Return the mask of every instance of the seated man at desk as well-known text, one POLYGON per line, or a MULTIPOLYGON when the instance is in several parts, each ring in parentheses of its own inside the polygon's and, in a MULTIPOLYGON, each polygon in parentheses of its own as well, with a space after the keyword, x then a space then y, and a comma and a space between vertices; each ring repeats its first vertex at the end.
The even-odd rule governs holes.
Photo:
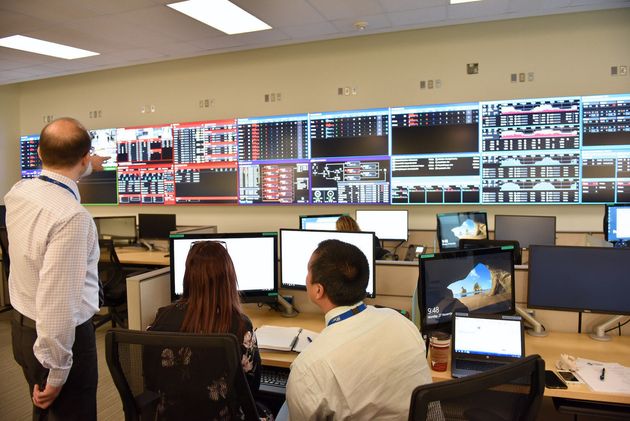
POLYGON ((320 243, 310 258, 306 282, 308 297, 325 313, 326 327, 312 344, 297 357, 292 365, 287 387, 287 402, 291 420, 347 419, 407 419, 411 393, 416 386, 430 382, 431 376, 425 356, 425 346, 417 327, 393 309, 368 307, 362 302, 368 281, 369 267, 365 256, 356 246, 336 240, 327 240, 320 243))

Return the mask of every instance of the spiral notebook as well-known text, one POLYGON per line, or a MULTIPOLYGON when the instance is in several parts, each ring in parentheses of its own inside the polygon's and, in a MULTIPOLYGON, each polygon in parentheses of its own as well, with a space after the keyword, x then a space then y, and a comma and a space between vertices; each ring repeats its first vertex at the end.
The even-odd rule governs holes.
POLYGON ((297 327, 285 327, 268 325, 264 325, 255 330, 255 332, 259 348, 269 350, 302 352, 318 335, 316 332, 297 327))

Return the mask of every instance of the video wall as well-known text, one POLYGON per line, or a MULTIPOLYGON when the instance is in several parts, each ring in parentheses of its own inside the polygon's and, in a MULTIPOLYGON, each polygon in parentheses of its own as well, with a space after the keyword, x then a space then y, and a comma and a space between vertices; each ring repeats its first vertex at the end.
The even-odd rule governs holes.
MULTIPOLYGON (((152 126, 90 130, 94 153, 111 157, 104 170, 79 181, 80 193, 84 204, 157 205, 196 204, 282 205, 355 204, 417 205, 428 204, 537 204, 630 203, 630 98, 629 94, 527 99, 369 109, 168 124, 152 126)), ((20 139, 22 177, 37 177, 42 166, 37 156, 38 135, 28 135, 20 139)))

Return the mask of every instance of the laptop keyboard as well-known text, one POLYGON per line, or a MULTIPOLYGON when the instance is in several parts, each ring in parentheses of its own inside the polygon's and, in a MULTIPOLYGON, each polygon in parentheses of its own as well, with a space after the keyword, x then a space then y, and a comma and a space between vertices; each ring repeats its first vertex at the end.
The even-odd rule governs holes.
POLYGON ((487 371, 496 368, 504 366, 506 364, 501 363, 485 361, 460 360, 459 360, 457 360, 455 365, 456 369, 475 371, 479 372, 483 371, 487 371))
POLYGON ((265 392, 284 395, 286 392, 286 386, 290 370, 287 368, 263 366, 261 372, 261 376, 260 391, 265 392))

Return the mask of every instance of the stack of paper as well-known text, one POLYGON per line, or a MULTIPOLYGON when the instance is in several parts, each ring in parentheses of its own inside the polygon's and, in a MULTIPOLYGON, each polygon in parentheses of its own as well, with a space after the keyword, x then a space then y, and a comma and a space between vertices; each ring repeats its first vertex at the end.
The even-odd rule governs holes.
POLYGON ((264 325, 255 330, 259 348, 272 350, 285 351, 292 351, 301 352, 319 335, 315 332, 297 327, 285 327, 264 325))
POLYGON ((598 361, 578 358, 576 364, 578 369, 576 373, 593 391, 609 393, 630 394, 630 368, 621 365, 617 363, 606 363, 598 361))

